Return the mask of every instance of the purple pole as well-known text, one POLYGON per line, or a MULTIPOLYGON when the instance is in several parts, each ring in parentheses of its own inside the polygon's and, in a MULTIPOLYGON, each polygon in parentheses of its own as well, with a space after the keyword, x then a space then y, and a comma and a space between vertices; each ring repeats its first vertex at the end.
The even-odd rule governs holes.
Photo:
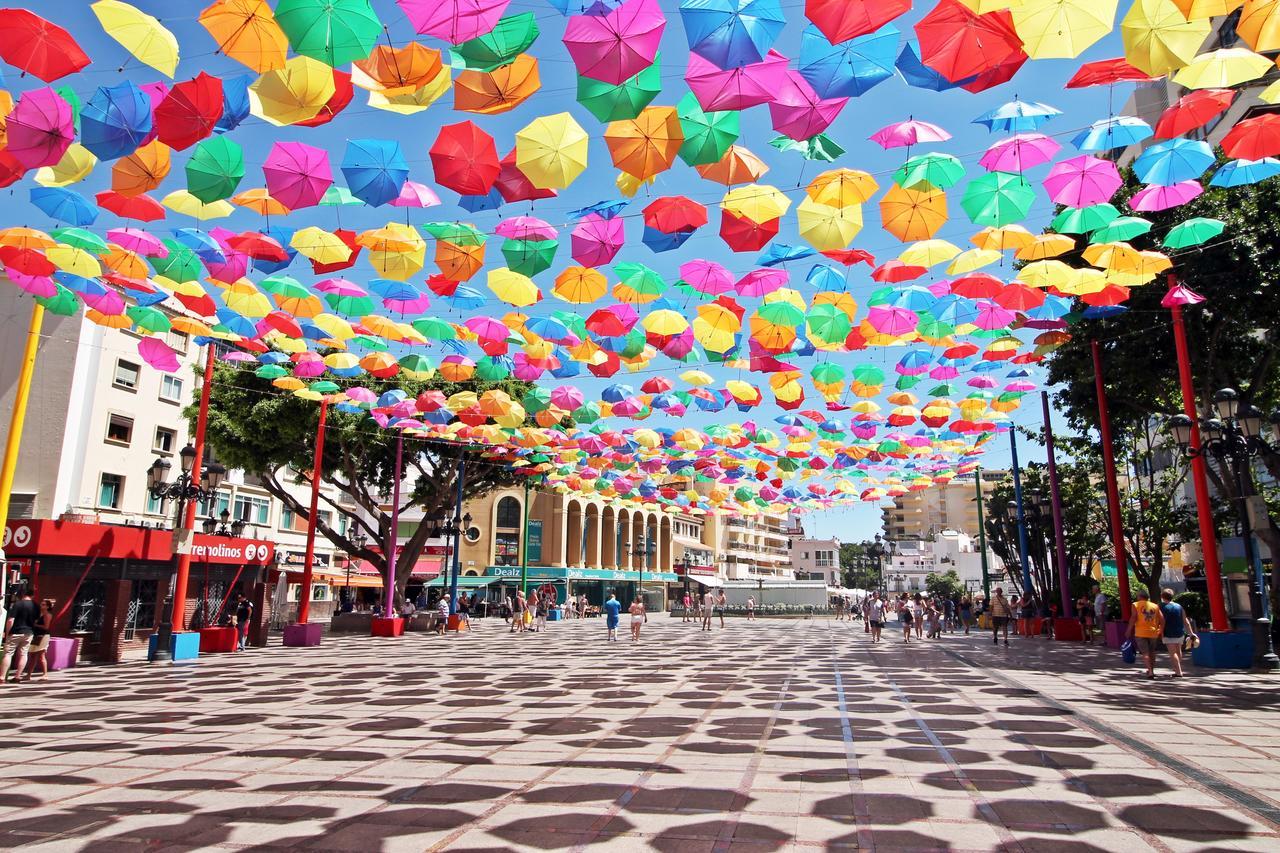
POLYGON ((1047 454, 1055 548, 1055 559, 1060 587, 1061 611, 1064 617, 1074 617, 1074 602, 1069 592, 1069 575, 1066 556, 1061 496, 1056 464, 1054 440, 1047 392, 1042 391, 1041 395, 1047 454))
POLYGON ((398 520, 400 501, 400 489, 402 473, 403 431, 399 431, 397 439, 396 458, 393 485, 393 501, 390 524, 391 528, 386 552, 388 563, 384 617, 391 618, 396 615, 393 611, 395 578, 398 559, 398 520))

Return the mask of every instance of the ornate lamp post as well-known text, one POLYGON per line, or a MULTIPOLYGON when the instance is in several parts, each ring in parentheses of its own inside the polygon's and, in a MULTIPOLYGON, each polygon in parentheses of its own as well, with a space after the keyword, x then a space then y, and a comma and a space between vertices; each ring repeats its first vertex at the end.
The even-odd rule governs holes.
MULTIPOLYGON (((1255 547, 1246 493, 1250 490, 1250 459, 1280 452, 1280 410, 1273 411, 1270 417, 1274 445, 1262 438, 1263 414, 1252 406, 1241 407, 1237 391, 1225 387, 1215 394, 1213 403, 1217 417, 1202 420, 1200 425, 1202 441, 1198 448, 1192 446, 1193 420, 1183 414, 1168 419, 1167 424, 1183 455, 1190 459, 1207 454, 1217 459, 1220 467, 1228 463, 1238 491, 1236 506, 1238 523, 1250 576, 1249 596, 1254 645, 1254 668, 1272 671, 1280 669, 1280 659, 1274 651, 1271 635, 1271 622, 1265 604, 1264 580, 1255 547)), ((1203 543, 1206 549, 1214 547, 1215 542, 1203 543)))
POLYGON ((241 519, 230 520, 230 513, 229 509, 223 509, 219 515, 220 523, 211 515, 202 520, 202 529, 205 534, 228 537, 241 537, 247 522, 241 519))
POLYGON ((646 565, 655 552, 655 543, 650 537, 646 536, 643 544, 635 544, 630 550, 630 555, 634 558, 638 558, 639 573, 637 587, 637 594, 643 604, 647 607, 643 589, 643 577, 646 565))
MULTIPOLYGON (((147 487, 150 494, 158 500, 172 500, 176 502, 175 535, 181 526, 187 504, 194 501, 210 501, 225 480, 226 468, 217 462, 209 462, 202 466, 201 478, 198 482, 193 475, 197 453, 194 447, 188 443, 179 453, 181 471, 173 483, 165 482, 172 465, 168 460, 157 457, 147 471, 147 487)), ((162 607, 162 621, 157 627, 157 644, 153 661, 168 661, 172 659, 170 648, 176 609, 185 606, 185 601, 178 602, 172 592, 168 592, 162 607)))
POLYGON ((368 541, 368 536, 360 530, 349 537, 351 543, 354 547, 355 551, 348 554, 346 567, 344 592, 347 598, 352 604, 354 609, 354 603, 352 600, 350 581, 352 561, 356 554, 364 549, 368 541))
POLYGON ((450 616, 457 614, 457 599, 458 567, 456 558, 461 546, 460 537, 472 526, 473 516, 468 512, 460 517, 456 514, 451 518, 434 520, 430 535, 434 537, 444 537, 446 551, 444 565, 446 572, 452 567, 450 590, 450 616), (455 556, 455 560, 451 563, 451 555, 455 556))

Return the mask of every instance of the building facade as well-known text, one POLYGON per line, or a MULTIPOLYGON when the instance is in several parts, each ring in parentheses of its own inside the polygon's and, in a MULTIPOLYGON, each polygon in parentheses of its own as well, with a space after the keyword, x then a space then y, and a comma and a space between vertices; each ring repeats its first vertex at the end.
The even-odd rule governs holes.
POLYGON ((787 532, 792 571, 796 580, 822 580, 829 588, 842 588, 840 558, 840 541, 836 539, 821 539, 809 537, 806 533, 802 518, 799 514, 793 513, 787 517, 787 532))
MULTIPOLYGON (((937 485, 895 497, 890 504, 882 507, 882 521, 886 539, 902 542, 909 541, 930 540, 942 530, 954 530, 976 539, 979 532, 978 513, 975 484, 972 476, 955 479, 943 485, 937 485)), ((980 473, 984 498, 1008 476, 1008 471, 983 469, 980 473)))
MULTIPOLYGON (((893 551, 886 559, 884 586, 890 593, 925 591, 927 576, 932 573, 944 574, 954 570, 971 594, 983 589, 983 558, 976 539, 956 530, 944 530, 935 534, 931 539, 896 541, 893 551)), ((987 574, 993 584, 1004 580, 1004 567, 1002 561, 988 548, 987 557, 987 574)))

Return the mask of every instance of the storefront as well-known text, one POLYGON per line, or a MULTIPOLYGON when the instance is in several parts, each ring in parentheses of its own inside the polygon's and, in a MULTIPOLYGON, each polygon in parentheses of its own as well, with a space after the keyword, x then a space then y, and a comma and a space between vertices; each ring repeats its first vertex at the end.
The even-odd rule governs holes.
MULTIPOLYGON (((176 564, 171 530, 47 520, 13 521, 6 526, 2 544, 7 559, 20 564, 19 581, 37 597, 55 599, 54 635, 79 638, 81 659, 108 662, 119 661, 123 652, 144 647, 161 616, 163 601, 170 590, 176 564)), ((188 628, 217 624, 234 605, 236 594, 245 594, 255 602, 259 618, 264 608, 264 582, 275 559, 275 545, 268 541, 194 533, 191 540, 190 574, 184 611, 188 628)))
MULTIPOLYGON (((601 606, 610 593, 628 605, 635 597, 642 579, 646 604, 651 611, 665 609, 668 585, 680 581, 678 574, 663 572, 647 572, 631 571, 539 566, 529 566, 524 576, 528 587, 554 589, 558 603, 563 603, 571 596, 585 595, 590 605, 601 606)), ((480 574, 466 574, 459 576, 459 591, 479 590, 482 597, 498 603, 507 595, 512 595, 521 586, 522 572, 520 566, 489 566, 480 574)), ((430 589, 448 588, 450 580, 446 573, 430 582, 430 589)))

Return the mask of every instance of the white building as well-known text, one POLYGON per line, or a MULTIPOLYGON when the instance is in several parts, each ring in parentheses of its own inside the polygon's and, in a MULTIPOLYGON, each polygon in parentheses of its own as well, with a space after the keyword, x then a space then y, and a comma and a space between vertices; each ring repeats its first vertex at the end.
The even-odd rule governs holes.
MULTIPOLYGON (((933 540, 910 540, 896 543, 896 547, 886 566, 885 573, 885 588, 891 592, 912 592, 925 590, 927 576, 931 573, 944 573, 954 570, 969 589, 975 591, 982 588, 982 557, 975 539, 954 530, 944 530, 934 535, 933 540)), ((988 549, 988 571, 993 579, 1002 577, 1003 563, 988 549)))
POLYGON ((788 517, 787 531, 792 570, 797 580, 822 580, 830 587, 841 587, 840 544, 839 539, 819 539, 808 537, 805 532, 802 516, 794 513, 788 517))

